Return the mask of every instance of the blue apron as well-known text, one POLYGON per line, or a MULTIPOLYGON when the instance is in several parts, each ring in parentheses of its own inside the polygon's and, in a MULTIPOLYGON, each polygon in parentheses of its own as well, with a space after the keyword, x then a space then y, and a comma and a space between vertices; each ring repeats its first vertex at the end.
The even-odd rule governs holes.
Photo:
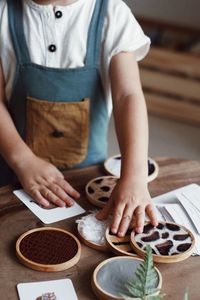
MULTIPOLYGON (((105 160, 107 153, 107 141, 108 115, 104 92, 100 75, 100 62, 102 29, 107 11, 108 0, 96 0, 95 6, 88 33, 87 48, 84 67, 69 69, 62 69, 45 67, 31 62, 29 53, 25 39, 23 25, 23 15, 22 0, 7 0, 8 8, 9 27, 13 45, 17 61, 16 71, 11 98, 9 102, 9 110, 15 125, 19 133, 35 154, 52 163, 61 169, 77 167, 84 167, 93 164, 99 163, 105 160)), ((0 186, 16 182, 16 177, 2 158, 0 158, 0 186)))

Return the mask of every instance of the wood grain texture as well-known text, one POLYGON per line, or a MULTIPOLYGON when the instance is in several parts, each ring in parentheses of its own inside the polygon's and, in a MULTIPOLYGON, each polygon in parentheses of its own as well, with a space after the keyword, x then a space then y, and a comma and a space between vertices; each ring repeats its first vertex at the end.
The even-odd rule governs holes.
POLYGON ((161 117, 173 119, 195 125, 200 125, 200 58, 191 54, 186 54, 169 50, 164 48, 152 47, 150 53, 144 60, 140 62, 141 74, 141 80, 145 96, 147 100, 147 107, 149 112, 154 115, 158 115, 161 117))
POLYGON ((184 122, 185 122, 187 118, 187 122, 193 125, 200 125, 200 106, 195 103, 190 103, 186 101, 181 101, 177 99, 174 97, 169 97, 157 94, 155 92, 147 91, 146 90, 145 95, 145 96, 147 104, 148 112, 160 117, 162 116, 166 118, 170 116, 171 119, 184 122))
POLYGON ((190 54, 180 53, 173 51, 157 47, 152 47, 150 51, 149 55, 146 56, 144 60, 143 60, 139 63, 141 67, 157 70, 172 74, 195 79, 199 79, 200 81, 200 61, 199 57, 196 57, 190 54))
MULTIPOLYGON (((97 299, 93 293, 91 287, 91 280, 92 274, 97 265, 104 260, 112 256, 112 254, 108 254, 91 249, 82 244, 82 251, 81 258, 78 264, 68 270, 56 273, 44 273, 32 270, 27 268, 18 262, 15 253, 15 244, 18 237, 23 233, 31 229, 44 226, 11 192, 10 188, 7 187, 0 190, 0 257, 1 261, 0 284, 1 293, 5 295, 5 300, 18 300, 16 288, 17 283, 22 282, 50 280, 65 278, 69 278, 73 281, 79 300, 95 300, 97 299)), ((200 290, 199 279, 200 261, 199 257, 192 257, 184 261, 170 265, 156 264, 161 272, 163 277, 163 292, 167 294, 167 299, 181 300, 185 287, 189 287, 191 300, 199 300, 200 290)), ((159 172, 158 176, 154 181, 149 184, 151 195, 155 196, 191 183, 196 183, 200 184, 200 162, 181 159, 165 158, 158 158, 159 172)), ((68 181, 82 194, 78 202, 87 210, 93 208, 91 204, 86 199, 84 190, 87 182, 95 177, 106 175, 103 166, 95 166, 79 170, 66 171, 65 176, 68 181)), ((77 217, 52 224, 55 227, 62 228, 71 232, 76 235, 76 226, 75 221, 77 217)))
POLYGON ((144 89, 149 89, 159 93, 163 95, 167 95, 171 96, 176 97, 179 99, 185 99, 189 101, 194 101, 199 104, 200 104, 200 86, 199 81, 193 80, 189 78, 183 78, 176 75, 164 73, 160 71, 149 70, 145 69, 141 69, 140 73, 141 75, 141 79, 144 89))

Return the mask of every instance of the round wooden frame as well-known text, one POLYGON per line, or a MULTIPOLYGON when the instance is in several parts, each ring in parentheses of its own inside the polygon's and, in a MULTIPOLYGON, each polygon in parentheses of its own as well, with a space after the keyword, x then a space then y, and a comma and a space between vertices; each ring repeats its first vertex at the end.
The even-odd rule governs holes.
POLYGON ((77 227, 77 228, 79 240, 84 244, 90 248, 100 251, 104 252, 108 252, 109 250, 107 246, 108 245, 100 245, 96 243, 85 239, 81 234, 79 230, 79 223, 77 227))
POLYGON ((106 235, 106 239, 108 247, 111 251, 117 255, 119 255, 124 256, 124 255, 132 257, 136 257, 137 255, 138 254, 129 253, 128 250, 133 250, 130 243, 130 234, 125 235, 124 237, 120 237, 113 235, 110 234, 110 229, 111 228, 107 227, 105 235, 106 235), (122 243, 123 243, 123 245, 121 247, 124 249, 120 249, 120 246, 117 246, 113 244, 113 242, 122 243), (124 245, 125 242, 126 243, 126 242, 128 243, 124 245))
MULTIPOLYGON (((101 300, 121 300, 124 298, 120 297, 116 297, 113 295, 103 290, 99 285, 97 281, 97 275, 99 271, 103 266, 112 261, 117 260, 121 260, 125 259, 141 261, 141 262, 144 261, 140 258, 136 257, 120 256, 115 257, 111 258, 110 258, 100 263, 95 269, 93 273, 92 278, 91 285, 92 283, 92 289, 97 298, 101 300)), ((160 289, 161 289, 162 285, 162 276, 159 270, 155 267, 155 269, 158 275, 159 283, 157 288, 160 289)), ((157 295, 159 291, 158 292, 152 295, 152 296, 157 295)), ((135 300, 139 300, 139 298, 134 298, 135 300)))
POLYGON ((113 176, 102 176, 94 178, 88 182, 85 188, 86 195, 88 200, 89 200, 89 202, 98 207, 103 208, 105 206, 107 202, 103 202, 95 199, 93 199, 88 191, 88 189, 92 183, 99 179, 103 179, 110 178, 118 179, 117 177, 113 176))
MULTIPOLYGON (((195 244, 195 238, 192 232, 184 226, 181 225, 173 222, 163 222, 159 221, 159 223, 164 224, 168 223, 169 224, 177 225, 181 228, 182 228, 187 232, 188 232, 191 238, 192 242, 190 248, 184 252, 179 254, 173 255, 160 255, 152 254, 153 260, 154 262, 163 263, 173 263, 185 260, 186 259, 193 253, 193 249, 195 244)), ((144 258, 145 254, 145 251, 140 248, 137 244, 134 237, 135 235, 136 234, 132 231, 130 238, 130 242, 132 247, 134 250, 140 257, 144 258)))
POLYGON ((18 239, 16 243, 16 254, 19 260, 26 266, 37 271, 52 272, 62 271, 72 267, 73 266, 79 261, 81 254, 81 245, 79 241, 74 235, 69 232, 62 229, 51 227, 41 227, 43 228, 38 228, 30 230, 21 235, 18 239), (49 230, 58 231, 70 236, 74 239, 77 245, 78 249, 76 255, 71 259, 63 263, 59 264, 46 265, 37 263, 28 259, 21 253, 20 248, 20 244, 24 237, 25 237, 35 232, 41 231, 45 231, 49 230))
MULTIPOLYGON (((154 165, 154 172, 148 176, 148 182, 154 181, 153 180, 158 176, 159 168, 158 163, 157 165, 156 161, 149 157, 148 159, 150 162, 150 163, 154 165)), ((115 173, 110 170, 108 166, 110 161, 116 158, 122 156, 119 154, 117 155, 111 156, 111 157, 107 159, 104 163, 104 168, 108 174, 109 174, 118 178, 119 178, 118 174, 115 173)))

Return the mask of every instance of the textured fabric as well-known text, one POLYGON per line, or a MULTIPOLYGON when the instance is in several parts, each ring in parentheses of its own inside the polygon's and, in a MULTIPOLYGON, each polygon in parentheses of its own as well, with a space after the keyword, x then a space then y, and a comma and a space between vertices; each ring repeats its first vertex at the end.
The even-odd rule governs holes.
MULTIPOLYGON (((46 100, 50 109, 55 106, 69 104, 73 107, 77 102, 77 107, 81 106, 80 102, 86 98, 90 98, 89 121, 89 140, 87 146, 87 154, 84 160, 85 153, 79 153, 79 157, 69 159, 77 162, 82 160, 81 164, 77 164, 73 167, 82 167, 101 162, 106 158, 107 152, 107 139, 108 117, 107 107, 99 70, 102 28, 107 9, 108 0, 97 0, 94 9, 89 28, 87 44, 87 50, 84 67, 72 69, 60 69, 44 67, 31 62, 31 60, 25 38, 23 28, 23 14, 21 1, 8 0, 9 27, 17 61, 17 66, 12 95, 9 104, 9 109, 16 127, 23 139, 27 139, 30 144, 37 144, 36 149, 39 156, 44 154, 44 148, 41 154, 38 143, 41 143, 41 138, 38 140, 38 130, 43 131, 42 137, 49 136, 52 123, 57 135, 61 136, 67 128, 63 129, 63 119, 63 114, 55 124, 55 116, 52 117, 50 126, 44 126, 44 121, 41 128, 37 128, 37 122, 42 122, 43 114, 46 116, 46 100), (27 104, 27 99, 31 101, 30 97, 34 103, 34 110, 38 105, 37 112, 37 120, 32 123, 28 120, 27 109, 30 108, 27 104), (33 132, 31 137, 32 142, 26 131, 27 127, 33 126, 32 130, 37 129, 37 132, 33 132), (40 109, 40 116, 38 113, 40 109)), ((50 161, 54 160, 59 161, 61 156, 65 150, 65 155, 71 155, 68 145, 63 150, 63 143, 59 143, 61 148, 57 147, 56 153, 51 154, 52 146, 49 153, 47 148, 45 158, 50 161)), ((1 175, 0 179, 4 184, 9 183, 13 173, 10 171, 6 178, 2 175, 9 171, 1 160, 0 165, 1 175)), ((86 146, 77 143, 76 136, 77 132, 74 132, 72 136, 73 142, 79 148, 86 146)), ((74 113, 74 111, 70 117, 69 126, 73 129, 74 113)), ((50 112, 46 119, 48 123, 50 119, 50 112)), ((83 129, 88 123, 84 121, 83 129)), ((66 114, 66 121, 69 119, 66 114)), ((67 141, 65 144, 69 145, 67 141)), ((87 130, 84 134, 87 134, 87 130)))
MULTIPOLYGON (((79 0, 70 5, 64 6, 56 6, 54 11, 52 5, 39 5, 30 0, 23 0, 24 6, 24 16, 23 21, 24 25, 25 37, 32 62, 46 67, 61 68, 75 68, 84 66, 87 47, 87 36, 90 22, 95 4, 95 0, 79 0), (55 44, 57 48, 55 52, 47 51, 50 44, 55 44), (59 20, 55 16, 55 11, 62 11, 62 16, 59 20)), ((112 105, 108 72, 111 57, 114 55, 123 51, 134 51, 137 60, 142 59, 148 51, 150 42, 149 38, 145 36, 142 30, 127 5, 121 0, 108 0, 108 10, 105 17, 105 21, 103 26, 101 60, 101 67, 100 71, 106 96, 109 114, 111 111, 112 105)), ((8 101, 10 100, 16 66, 16 57, 13 48, 9 31, 6 0, 0 0, 0 56, 3 64, 3 68, 6 85, 6 93, 8 101)))
POLYGON ((89 98, 79 102, 53 102, 38 100, 39 99, 28 98, 27 105, 26 142, 35 154, 48 161, 60 168, 63 169, 70 167, 82 162, 87 156, 89 136, 89 98))

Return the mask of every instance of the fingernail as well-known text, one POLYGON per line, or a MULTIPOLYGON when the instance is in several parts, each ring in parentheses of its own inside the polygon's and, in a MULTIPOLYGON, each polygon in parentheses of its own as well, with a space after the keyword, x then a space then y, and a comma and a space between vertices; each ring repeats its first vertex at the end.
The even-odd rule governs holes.
POLYGON ((143 229, 142 231, 142 227, 137 227, 136 230, 137 233, 142 233, 143 229))
POLYGON ((50 201, 44 200, 44 204, 45 206, 49 206, 50 203, 48 202, 50 201))
POLYGON ((125 236, 124 235, 124 232, 120 232, 122 231, 118 232, 118 236, 121 237, 125 236))
POLYGON ((117 228, 113 227, 112 226, 111 230, 113 234, 116 234, 117 232, 117 228))

